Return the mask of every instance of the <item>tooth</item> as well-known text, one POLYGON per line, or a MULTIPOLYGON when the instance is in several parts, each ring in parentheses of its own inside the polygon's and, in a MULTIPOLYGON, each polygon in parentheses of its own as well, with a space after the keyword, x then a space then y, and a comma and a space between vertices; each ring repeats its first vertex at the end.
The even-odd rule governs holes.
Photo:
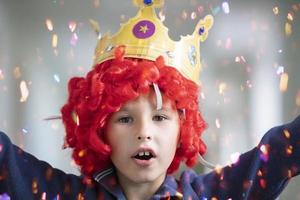
POLYGON ((139 156, 143 156, 144 154, 144 152, 139 152, 138 154, 139 156))
POLYGON ((145 156, 149 156, 150 154, 150 152, 145 152, 145 156))

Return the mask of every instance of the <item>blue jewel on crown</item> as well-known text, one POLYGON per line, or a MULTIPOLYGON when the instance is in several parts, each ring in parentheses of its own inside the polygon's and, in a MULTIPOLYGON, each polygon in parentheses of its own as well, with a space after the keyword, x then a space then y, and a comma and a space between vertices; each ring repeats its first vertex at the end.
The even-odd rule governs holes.
POLYGON ((153 2, 153 0, 144 0, 144 4, 147 5, 151 5, 153 2))
POLYGON ((203 26, 201 27, 200 27, 199 31, 199 35, 201 35, 205 32, 205 28, 203 26))

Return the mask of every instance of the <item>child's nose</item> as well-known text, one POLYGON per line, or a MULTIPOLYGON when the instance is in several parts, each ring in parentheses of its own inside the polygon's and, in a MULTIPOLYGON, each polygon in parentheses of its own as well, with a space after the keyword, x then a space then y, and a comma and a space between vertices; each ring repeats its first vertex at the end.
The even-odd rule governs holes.
POLYGON ((150 124, 146 122, 141 122, 141 124, 140 124, 138 129, 137 132, 136 138, 139 140, 152 140, 153 138, 153 130, 151 130, 150 124))

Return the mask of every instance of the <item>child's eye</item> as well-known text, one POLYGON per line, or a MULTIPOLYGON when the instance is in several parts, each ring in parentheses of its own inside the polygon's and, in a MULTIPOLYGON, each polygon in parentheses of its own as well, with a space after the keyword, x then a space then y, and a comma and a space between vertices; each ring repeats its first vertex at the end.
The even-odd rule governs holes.
POLYGON ((133 118, 128 116, 124 117, 120 117, 117 121, 121 123, 129 123, 133 122, 133 118))
POLYGON ((167 116, 161 115, 155 115, 154 117, 153 115, 153 120, 156 121, 163 121, 169 118, 165 117, 167 116))

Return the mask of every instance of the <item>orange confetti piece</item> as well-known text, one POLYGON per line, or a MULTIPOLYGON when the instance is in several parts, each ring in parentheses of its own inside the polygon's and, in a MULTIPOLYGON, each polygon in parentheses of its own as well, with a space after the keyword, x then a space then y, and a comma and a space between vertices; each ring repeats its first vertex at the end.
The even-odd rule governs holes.
POLYGON ((288 130, 286 129, 284 129, 284 136, 288 139, 290 139, 290 134, 288 130))
POLYGON ((293 146, 289 145, 286 149, 286 153, 287 155, 291 155, 293 152, 293 146))
POLYGON ((282 75, 281 73, 280 80, 280 84, 279 88, 281 92, 285 92, 287 90, 288 86, 288 75, 287 73, 283 73, 282 75))

